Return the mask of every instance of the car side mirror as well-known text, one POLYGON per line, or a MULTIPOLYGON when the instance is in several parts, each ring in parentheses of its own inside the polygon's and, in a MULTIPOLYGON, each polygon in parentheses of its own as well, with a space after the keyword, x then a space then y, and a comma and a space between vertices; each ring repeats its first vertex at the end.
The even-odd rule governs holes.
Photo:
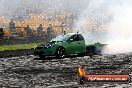
POLYGON ((69 39, 69 42, 73 42, 74 40, 73 39, 69 39))

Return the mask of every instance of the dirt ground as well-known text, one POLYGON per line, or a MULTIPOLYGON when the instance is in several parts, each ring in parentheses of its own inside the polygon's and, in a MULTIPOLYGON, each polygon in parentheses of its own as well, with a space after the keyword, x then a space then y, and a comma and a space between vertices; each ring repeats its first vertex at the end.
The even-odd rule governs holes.
POLYGON ((132 83, 121 84, 117 83, 109 83, 105 84, 101 83, 93 83, 82 85, 78 85, 76 79, 77 72, 78 66, 79 65, 87 66, 87 67, 91 68, 91 71, 88 72, 92 74, 92 73, 99 74, 97 73, 118 74, 130 74, 131 76, 132 70, 132 54, 121 54, 119 55, 109 55, 97 56, 93 56, 91 59, 89 56, 81 57, 73 57, 61 59, 57 59, 53 57, 51 58, 47 58, 47 60, 40 59, 36 56, 31 55, 25 56, 5 58, 0 58, 0 88, 110 88, 132 88, 132 83), (96 68, 98 70, 92 70, 92 68, 96 68), (107 63, 107 65, 105 64, 103 63, 107 63), (101 62, 102 64, 99 63, 101 62))

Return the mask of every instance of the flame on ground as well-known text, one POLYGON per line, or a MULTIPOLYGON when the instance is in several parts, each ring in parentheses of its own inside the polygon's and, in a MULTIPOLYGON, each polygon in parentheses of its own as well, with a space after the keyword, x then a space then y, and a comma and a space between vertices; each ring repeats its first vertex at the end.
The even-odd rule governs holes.
POLYGON ((83 70, 82 66, 79 65, 78 71, 80 76, 84 76, 86 73, 84 69, 83 70))

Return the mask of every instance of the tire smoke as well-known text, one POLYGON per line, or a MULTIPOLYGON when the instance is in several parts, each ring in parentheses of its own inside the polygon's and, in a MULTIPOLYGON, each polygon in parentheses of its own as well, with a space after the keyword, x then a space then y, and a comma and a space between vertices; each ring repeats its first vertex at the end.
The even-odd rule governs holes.
POLYGON ((105 46, 102 53, 104 54, 108 54, 125 53, 132 52, 132 46, 131 48, 132 42, 132 34, 131 36, 132 30, 132 1, 128 0, 113 0, 109 1, 103 0, 98 0, 100 1, 92 0, 88 5, 87 9, 84 10, 80 16, 76 24, 74 31, 75 33, 77 30, 81 33, 82 33, 85 38, 87 44, 98 42, 100 42, 104 44, 108 44, 109 45, 105 46))
POLYGON ((104 49, 103 53, 111 54, 120 53, 125 53, 132 52, 132 34, 131 36, 132 30, 132 7, 131 5, 132 3, 130 3, 126 0, 125 2, 124 0, 124 4, 121 4, 121 5, 117 7, 117 11, 114 12, 114 17, 112 22, 111 22, 109 27, 107 36, 108 38, 107 42, 108 44, 104 49))

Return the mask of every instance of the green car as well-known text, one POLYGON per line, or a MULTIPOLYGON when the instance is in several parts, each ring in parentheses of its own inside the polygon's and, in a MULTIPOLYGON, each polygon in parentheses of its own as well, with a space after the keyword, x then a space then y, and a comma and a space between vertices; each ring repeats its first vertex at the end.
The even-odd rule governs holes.
POLYGON ((59 58, 62 58, 66 56, 73 55, 84 55, 86 52, 86 46, 85 41, 82 35, 78 33, 68 33, 66 34, 57 36, 57 37, 53 39, 49 42, 45 44, 41 44, 37 46, 34 50, 34 54, 37 55, 39 55, 40 58, 43 58, 47 56, 55 56, 59 58))
POLYGON ((78 33, 68 33, 66 34, 57 36, 57 37, 53 39, 49 42, 45 44, 43 43, 39 45, 35 48, 34 53, 35 55, 39 55, 40 58, 43 58, 47 56, 55 56, 59 58, 62 58, 66 56, 75 55, 82 55, 80 56, 88 55, 92 56, 93 55, 101 55, 101 52, 102 48, 107 44, 103 44, 96 42, 95 44, 95 42, 91 44, 89 42, 89 45, 87 45, 86 46, 85 41, 82 35, 78 33))

